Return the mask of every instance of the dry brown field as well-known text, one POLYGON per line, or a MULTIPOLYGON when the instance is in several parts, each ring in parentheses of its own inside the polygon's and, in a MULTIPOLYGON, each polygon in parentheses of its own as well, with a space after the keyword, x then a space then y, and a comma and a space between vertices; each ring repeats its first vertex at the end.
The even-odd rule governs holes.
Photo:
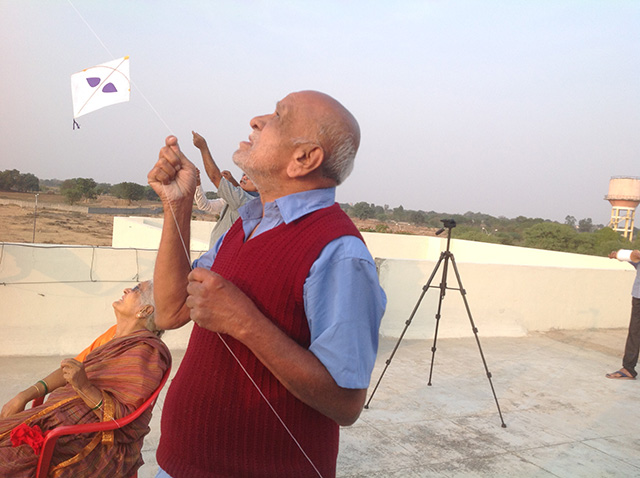
MULTIPOLYGON (((38 206, 35 212, 35 242, 34 238, 34 223, 35 195, 30 193, 0 192, 0 198, 31 201, 34 206, 23 207, 16 205, 0 205, 0 242, 19 243, 33 243, 110 246, 112 242, 113 214, 90 214, 53 209, 55 204, 65 204, 63 196, 56 194, 40 193, 38 197, 38 206)), ((108 196, 102 196, 96 200, 76 204, 80 206, 129 208, 148 207, 157 208, 161 203, 149 201, 136 201, 131 205, 127 201, 108 196)), ((387 224, 389 231, 395 233, 433 235, 434 230, 405 223, 401 224, 387 224)), ((374 220, 360 220, 354 220, 359 229, 372 230, 381 222, 374 220)), ((197 220, 214 220, 213 216, 197 216, 197 220)))

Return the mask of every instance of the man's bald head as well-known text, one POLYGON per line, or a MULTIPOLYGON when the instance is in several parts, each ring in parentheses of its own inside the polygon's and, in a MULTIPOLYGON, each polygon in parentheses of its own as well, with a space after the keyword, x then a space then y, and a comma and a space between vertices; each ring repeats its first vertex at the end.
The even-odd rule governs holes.
POLYGON ((322 167, 323 176, 333 180, 340 185, 352 171, 356 154, 360 141, 360 130, 357 120, 342 104, 327 94, 315 91, 302 91, 288 95, 296 106, 296 113, 300 122, 299 126, 304 130, 303 137, 293 139, 302 142, 306 140, 316 141, 323 149, 325 156, 322 167))

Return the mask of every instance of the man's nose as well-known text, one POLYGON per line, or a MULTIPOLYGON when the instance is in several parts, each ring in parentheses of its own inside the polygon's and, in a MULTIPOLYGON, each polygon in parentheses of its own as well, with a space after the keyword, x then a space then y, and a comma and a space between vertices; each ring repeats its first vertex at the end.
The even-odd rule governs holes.
POLYGON ((269 115, 261 115, 253 118, 250 122, 250 124, 253 129, 260 130, 262 129, 269 115))

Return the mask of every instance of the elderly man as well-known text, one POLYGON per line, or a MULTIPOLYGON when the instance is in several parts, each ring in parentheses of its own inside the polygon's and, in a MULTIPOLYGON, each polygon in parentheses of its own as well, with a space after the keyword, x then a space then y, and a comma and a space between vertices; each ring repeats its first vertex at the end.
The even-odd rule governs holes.
POLYGON ((161 328, 179 328, 191 319, 196 323, 182 364, 168 391, 162 418, 162 431, 157 456, 161 469, 158 476, 187 477, 251 476, 280 477, 335 476, 340 427, 354 423, 362 410, 377 350, 379 324, 387 301, 378 281, 374 263, 356 228, 335 202, 335 189, 350 173, 361 135, 355 118, 336 100, 316 91, 292 93, 278 103, 273 113, 252 118, 249 141, 241 142, 233 161, 252 178, 261 196, 240 208, 240 218, 215 247, 201 258, 190 273, 182 243, 189 244, 189 228, 196 169, 180 151, 175 137, 169 136, 148 179, 165 204, 165 221, 155 269, 157 321, 161 328))

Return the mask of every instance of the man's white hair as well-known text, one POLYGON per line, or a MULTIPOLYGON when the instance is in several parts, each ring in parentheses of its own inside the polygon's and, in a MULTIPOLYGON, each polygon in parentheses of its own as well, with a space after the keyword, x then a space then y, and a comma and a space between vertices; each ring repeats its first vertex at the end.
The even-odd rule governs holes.
POLYGON ((343 125, 336 122, 333 122, 327 125, 323 125, 318 132, 319 139, 326 155, 322 167, 322 171, 324 176, 334 180, 338 186, 346 179, 353 170, 356 153, 358 148, 357 139, 352 132, 345 129, 343 125))

